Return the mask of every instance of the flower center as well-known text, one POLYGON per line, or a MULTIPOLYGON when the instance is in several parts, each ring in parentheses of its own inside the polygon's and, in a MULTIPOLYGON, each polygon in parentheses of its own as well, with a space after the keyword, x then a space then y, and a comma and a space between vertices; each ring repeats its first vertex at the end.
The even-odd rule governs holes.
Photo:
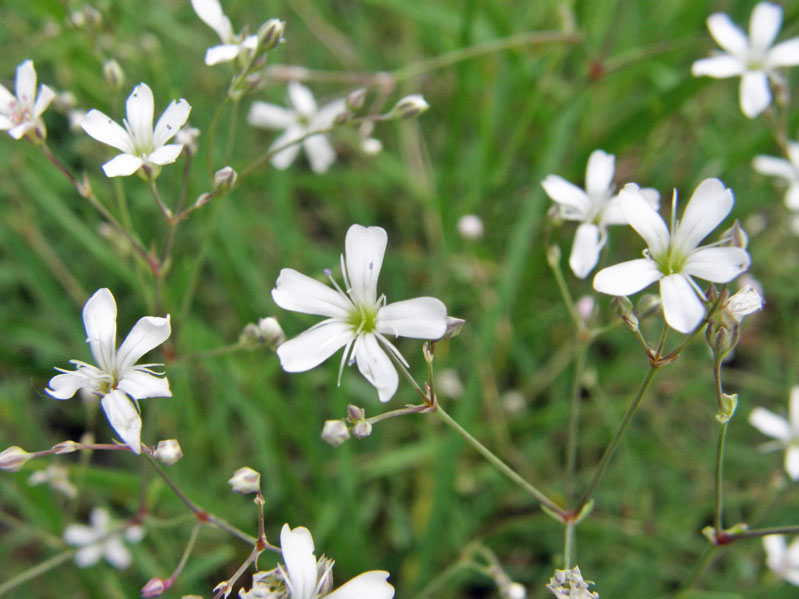
POLYGON ((682 272, 687 257, 680 252, 670 243, 667 250, 663 255, 657 256, 653 256, 654 260, 657 265, 660 272, 665 276, 682 272))
POLYGON ((377 306, 361 305, 356 304, 349 314, 347 321, 352 327, 356 334, 373 332, 377 327, 377 306))

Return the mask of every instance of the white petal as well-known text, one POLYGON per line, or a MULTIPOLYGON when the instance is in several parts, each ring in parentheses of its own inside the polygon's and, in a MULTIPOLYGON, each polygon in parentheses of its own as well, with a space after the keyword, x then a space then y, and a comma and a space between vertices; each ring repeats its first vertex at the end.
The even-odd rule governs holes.
POLYGON ((653 261, 644 258, 625 262, 600 270, 595 276, 593 282, 594 289, 602 293, 617 296, 625 296, 638 292, 661 278, 662 275, 653 261))
POLYGON ((34 118, 38 118, 44 112, 55 97, 55 93, 51 88, 46 85, 41 85, 34 107, 33 114, 34 118))
POLYGON ((556 175, 549 175, 541 182, 542 186, 549 197, 554 201, 561 206, 563 218, 569 220, 582 220, 586 219, 591 207, 591 203, 585 191, 575 185, 556 175))
POLYGON ((744 250, 736 247, 708 247, 698 249, 689 256, 682 269, 683 273, 701 278, 705 280, 720 283, 725 283, 729 282, 748 269, 750 262, 749 254, 744 250))
POLYGON ((308 88, 296 81, 290 81, 288 84, 288 94, 290 102, 297 112, 308 117, 313 116, 317 111, 317 106, 313 96, 308 88))
POLYGON ((231 61, 237 58, 242 49, 240 44, 222 44, 207 49, 204 60, 206 65, 212 66, 218 64, 231 61))
POLYGON ((619 193, 619 206, 627 221, 644 240, 653 254, 657 256, 665 252, 669 244, 669 232, 664 221, 652 206, 636 184, 626 184, 619 193))
POLYGON ((62 400, 71 398, 81 388, 88 389, 94 391, 99 388, 99 384, 102 379, 98 374, 102 374, 100 370, 87 368, 78 368, 76 371, 60 374, 51 378, 45 391, 54 398, 62 400))
POLYGON ((792 164, 787 160, 780 158, 762 155, 757 155, 753 161, 753 168, 758 172, 765 175, 776 176, 791 181, 799 178, 799 174, 792 164))
POLYGON ((600 150, 595 150, 590 156, 588 161, 586 173, 586 191, 591 196, 600 196, 608 193, 613 177, 615 168, 615 157, 600 150))
POLYGON ((292 599, 313 599, 318 575, 313 539, 309 530, 304 527, 290 528, 287 523, 283 525, 280 536, 282 557, 288 573, 292 599))
POLYGON ((103 508, 98 508, 93 509, 90 515, 89 520, 92 527, 99 536, 103 535, 108 531, 111 520, 111 517, 108 511, 103 508))
POLYGON ((725 78, 742 75, 745 70, 745 65, 738 59, 726 54, 719 54, 708 58, 698 60, 693 63, 691 71, 693 76, 707 76, 715 78, 725 78))
POLYGON ((353 306, 348 298, 330 287, 293 269, 287 268, 281 270, 275 287, 272 291, 272 297, 276 304, 282 308, 293 311, 309 314, 346 319, 353 306))
POLYGON ((287 372, 303 372, 311 369, 322 363, 338 350, 353 340, 355 336, 350 325, 345 322, 337 321, 325 321, 315 326, 296 337, 285 342, 278 347, 277 352, 282 368, 287 372))
POLYGON ((342 98, 321 107, 311 121, 311 129, 320 129, 330 127, 334 122, 337 116, 343 113, 347 110, 346 105, 346 99, 342 98))
POLYGON ((782 20, 782 9, 780 6, 766 2, 760 2, 755 7, 750 18, 749 31, 749 38, 751 49, 755 52, 762 51, 770 47, 776 38, 780 28, 782 20))
POLYGON ((795 445, 790 445, 786 451, 784 461, 784 467, 789 476, 794 482, 799 481, 799 447, 795 445))
POLYGON ((749 42, 744 32, 733 23, 727 14, 721 13, 716 13, 707 18, 707 26, 712 36, 721 47, 731 54, 739 58, 744 57, 748 52, 749 42))
POLYGON ((750 424, 766 435, 777 439, 784 442, 788 442, 791 438, 791 430, 788 421, 784 418, 762 407, 756 407, 750 414, 748 420, 750 424))
POLYGON ((248 114, 247 119, 248 123, 257 127, 272 129, 285 129, 295 124, 297 119, 295 113, 285 108, 264 102, 256 101, 252 105, 248 114))
POLYGON ((153 145, 156 149, 169 141, 186 122, 191 111, 191 107, 187 101, 182 98, 178 100, 173 100, 160 117, 156 125, 153 135, 153 145))
POLYGON ((790 211, 795 212, 799 211, 799 180, 798 182, 790 185, 786 191, 785 195, 784 200, 785 205, 790 211))
POLYGON ((128 176, 134 174, 145 163, 141 158, 130 154, 125 153, 119 155, 102 165, 103 170, 107 177, 128 176))
POLYGON ((446 306, 438 299, 431 297, 421 297, 388 304, 380 308, 377 314, 377 329, 381 334, 388 335, 431 340, 439 339, 446 331, 446 306))
MULTIPOLYGON (((608 200, 601 214, 601 225, 623 225, 630 224, 621 209, 618 194, 608 200)), ((660 195, 658 191, 652 188, 640 188, 639 191, 641 195, 652 208, 656 213, 659 208, 659 201, 660 195)))
POLYGON ((131 449, 136 455, 141 453, 141 443, 140 436, 142 423, 135 406, 125 393, 119 390, 113 390, 102 398, 101 404, 109 422, 118 435, 131 449))
POLYGON ((22 138, 31 130, 35 128, 36 125, 35 121, 27 120, 14 127, 8 130, 8 134, 13 138, 18 140, 22 138))
POLYGON ((32 60, 26 60, 17 67, 16 72, 15 90, 18 100, 28 108, 32 108, 34 104, 37 78, 32 60))
POLYGON ((140 369, 133 369, 125 373, 118 384, 118 388, 137 400, 148 398, 160 398, 172 396, 167 377, 158 376, 140 369))
POLYGON ((686 276, 679 274, 674 274, 661 278, 660 283, 660 293, 663 304, 664 319, 670 327, 682 333, 690 333, 698 326, 705 314, 704 306, 686 276))
POLYGON ((117 307, 112 293, 106 288, 102 288, 93 294, 86 303, 82 311, 84 325, 91 351, 100 369, 108 373, 114 372, 116 347, 116 327, 117 307))
POLYGON ((329 594, 323 599, 392 599, 394 595, 394 588, 386 581, 390 574, 385 571, 371 571, 360 574, 329 594))
POLYGON ((130 368, 145 354, 164 342, 169 336, 171 332, 170 315, 164 318, 147 316, 140 319, 131 330, 117 351, 117 365, 119 372, 124 374, 130 368))
POLYGON ((147 156, 146 162, 159 165, 164 165, 174 163, 183 150, 183 144, 167 144, 156 149, 147 156))
POLYGON ((132 562, 132 558, 130 553, 118 536, 113 536, 107 539, 103 545, 103 554, 106 560, 114 567, 118 569, 126 569, 132 562))
POLYGON ((81 121, 80 124, 86 133, 100 142, 111 146, 118 149, 127 154, 133 153, 133 143, 127 131, 105 114, 95 109, 91 109, 81 121))
POLYGON ((70 524, 65 530, 63 534, 63 541, 69 545, 79 547, 95 543, 99 534, 95 529, 85 525, 79 524, 70 524))
POLYGON ((83 547, 75 553, 75 562, 78 567, 83 568, 93 565, 99 561, 102 556, 102 546, 96 543, 83 547))
POLYGON ((153 128, 154 102, 152 91, 147 84, 142 82, 135 87, 126 102, 127 122, 136 141, 141 144, 146 140, 152 140, 153 128))
POLYGON ((377 281, 381 269, 387 242, 387 233, 383 228, 374 226, 369 227, 353 224, 348 230, 345 240, 345 255, 348 285, 352 286, 351 295, 356 304, 375 305, 377 298, 377 281))
POLYGON ((293 163, 300 150, 301 144, 296 142, 292 145, 286 145, 298 139, 304 134, 304 130, 297 127, 290 127, 271 144, 270 150, 281 147, 286 147, 279 151, 271 158, 271 162, 274 167, 280 170, 285 169, 293 163))
POLYGON ((762 71, 752 71, 743 73, 740 84, 740 103, 743 113, 750 118, 754 118, 766 109, 771 104, 771 95, 767 74, 762 71))
POLYGON ((731 210, 734 202, 732 191, 726 188, 720 180, 710 178, 701 182, 696 189, 690 199, 674 234, 673 244, 686 254, 698 246, 703 239, 724 220, 731 210))
POLYGON ((795 438, 799 439, 799 386, 793 386, 790 391, 789 404, 789 417, 790 427, 795 438))
POLYGON ((322 134, 318 134, 305 139, 303 145, 311 167, 314 172, 318 174, 322 174, 326 172, 331 165, 335 162, 336 154, 327 136, 322 134))
POLYGON ((232 26, 229 20, 224 14, 218 0, 191 0, 191 3, 197 15, 210 27, 214 30, 223 42, 228 42, 233 36, 232 26))
POLYGON ((773 47, 769 52, 766 58, 766 63, 769 68, 795 66, 799 65, 799 38, 793 38, 783 42, 773 47))
POLYGON ((388 402, 396 392, 398 385, 398 375, 396 370, 385 350, 381 347, 375 335, 371 334, 366 334, 359 337, 354 348, 354 353, 360 373, 377 389, 380 402, 388 402))
POLYGON ((14 127, 14 123, 10 119, 10 118, 0 113, 0 130, 6 131, 14 127))
POLYGON ((597 225, 590 223, 583 223, 577 228, 569 260, 569 265, 577 278, 584 279, 591 272, 598 262, 600 251, 604 244, 600 234, 600 230, 597 225))
POLYGON ((787 553, 786 541, 784 535, 768 535, 763 537, 763 543, 767 556, 767 564, 769 568, 778 573, 782 570, 784 560, 787 553))

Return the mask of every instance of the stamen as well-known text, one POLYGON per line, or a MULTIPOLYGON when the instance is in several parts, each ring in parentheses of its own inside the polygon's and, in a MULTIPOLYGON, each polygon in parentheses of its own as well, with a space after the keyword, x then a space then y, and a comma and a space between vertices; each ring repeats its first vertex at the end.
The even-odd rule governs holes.
POLYGON ((673 191, 672 204, 671 211, 672 209, 671 218, 671 225, 670 232, 672 236, 676 230, 677 223, 676 219, 677 201, 677 192, 676 187, 673 191))
POLYGON ((347 357, 350 350, 357 338, 356 336, 346 344, 344 351, 340 364, 337 381, 337 386, 341 387, 340 386, 343 370, 345 363, 347 363, 347 357))
POLYGON ((331 270, 326 268, 323 272, 327 276, 331 283, 338 292, 346 297, 347 295, 341 288, 332 276, 331 270))
POLYGON ((344 254, 340 254, 340 260, 341 264, 342 274, 346 287, 347 291, 347 295, 349 295, 352 289, 345 262, 344 254))

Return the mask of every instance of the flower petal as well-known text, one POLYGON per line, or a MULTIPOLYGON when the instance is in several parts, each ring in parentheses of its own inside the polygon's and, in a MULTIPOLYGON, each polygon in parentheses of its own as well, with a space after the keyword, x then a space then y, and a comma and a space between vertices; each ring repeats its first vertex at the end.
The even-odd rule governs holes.
POLYGON ((115 365, 116 341, 116 327, 117 307, 112 293, 106 288, 102 288, 93 294, 86 303, 82 313, 85 330, 87 334, 87 341, 90 345, 91 351, 100 369, 107 373, 113 372, 115 365))
POLYGON ((223 12, 220 4, 218 0, 191 0, 191 3, 197 15, 210 27, 214 30, 223 42, 229 42, 233 37, 233 30, 230 22, 223 12))
POLYGON ((764 51, 772 45, 779 31, 782 21, 782 8, 778 5, 767 2, 759 2, 753 10, 750 18, 749 29, 749 38, 751 51, 756 54, 764 51))
POLYGON ((302 333, 298 336, 285 342, 278 347, 277 352, 282 368, 287 372, 303 372, 311 369, 322 363, 338 350, 353 340, 355 336, 349 323, 333 320, 328 320, 318 324, 302 333))
POLYGON ((791 430, 788 421, 784 418, 767 409, 760 407, 756 407, 750 414, 748 420, 751 425, 758 429, 761 433, 784 442, 788 442, 791 438, 791 430))
POLYGON ((117 370, 123 378, 142 356, 161 344, 170 336, 171 332, 170 316, 168 315, 164 318, 147 316, 139 319, 119 348, 117 355, 117 370))
POLYGON ((743 73, 740 84, 740 103, 743 113, 749 118, 753 118, 757 116, 767 108, 771 102, 771 95, 767 74, 762 71, 752 71, 743 73))
POLYGON ((272 291, 272 297, 276 304, 282 308, 293 311, 309 314, 345 319, 353 308, 352 304, 346 296, 326 285, 293 269, 287 268, 281 270, 275 287, 272 291))
POLYGON ((726 54, 718 54, 708 58, 698 60, 693 63, 691 71, 693 76, 707 76, 715 78, 725 78, 742 75, 745 70, 745 65, 738 59, 726 54))
POLYGON ((766 59, 767 66, 773 68, 795 66, 799 65, 799 38, 793 38, 783 42, 773 47, 768 53, 766 59))
POLYGON ((443 336, 446 331, 446 307, 438 298, 428 297, 421 297, 388 304, 380 308, 377 314, 377 329, 381 334, 413 338, 435 340, 443 336))
MULTIPOLYGON (((601 214, 600 224, 604 226, 611 225, 625 225, 630 224, 621 209, 618 194, 608 200, 601 214)), ((659 208, 659 192, 652 188, 640 188, 639 190, 641 195, 652 208, 656 213, 659 208)))
POLYGON ((652 253, 656 256, 660 255, 668 248, 670 236, 665 223, 636 184, 631 183, 624 186, 619 193, 619 205, 624 216, 629 224, 644 240, 652 253))
POLYGON ((768 567, 776 573, 780 573, 783 568, 783 563, 787 553, 786 541, 784 535, 768 535, 763 537, 763 544, 767 556, 766 560, 768 567))
POLYGON ((45 391, 52 397, 56 399, 63 400, 71 398, 81 388, 88 389, 92 391, 99 390, 100 382, 105 378, 102 372, 92 367, 79 367, 77 370, 57 375, 51 378, 45 391))
POLYGON ((316 558, 314 552, 314 543, 310 531, 304 527, 290 528, 287 523, 282 527, 280 537, 282 557, 285 564, 289 579, 287 582, 290 587, 290 594, 292 598, 303 599, 311 599, 314 595, 318 577, 316 558))
POLYGON ((726 188, 720 180, 711 178, 705 180, 700 183, 689 200, 674 234, 673 245, 679 248, 685 255, 692 251, 707 235, 721 223, 731 210, 734 202, 732 191, 726 188))
POLYGON ((799 446, 792 445, 787 448, 784 459, 784 467, 789 476, 794 482, 799 481, 799 446))
POLYGON ((792 433, 795 438, 799 439, 799 385, 791 387, 789 402, 789 422, 792 433))
POLYGON ((80 124, 86 133, 100 142, 118 149, 127 154, 132 154, 133 150, 133 143, 131 138, 127 131, 105 114, 95 109, 91 109, 81 121, 80 124))
POLYGON ((785 205, 790 211, 795 212, 799 211, 799 180, 795 183, 790 185, 786 191, 785 195, 784 200, 785 205))
POLYGON ((35 121, 27 120, 14 127, 8 130, 8 134, 13 138, 18 140, 24 137, 30 130, 34 129, 36 125, 35 121))
POLYGON ((601 196, 608 193, 613 177, 615 169, 615 157, 600 150, 595 150, 589 157, 586 173, 586 190, 589 196, 601 196))
POLYGON ((211 66, 234 60, 238 57, 242 50, 242 46, 239 44, 224 44, 207 48, 204 60, 206 65, 211 66))
POLYGON ((318 134, 305 139, 303 145, 311 167, 316 174, 324 174, 336 160, 336 153, 327 136, 328 135, 318 134))
POLYGON ((370 571, 361 574, 352 579, 331 593, 325 596, 325 599, 392 599, 394 596, 394 588, 386 581, 390 574, 385 571, 370 571))
POLYGON ((153 147, 158 148, 170 140, 187 121, 192 108, 184 98, 172 101, 162 114, 157 123, 153 135, 153 147))
POLYGON ((314 98, 311 92, 308 88, 296 81, 291 80, 288 84, 288 91, 289 101, 296 111, 307 117, 312 117, 317 111, 317 106, 314 98))
POLYGON ((561 207, 561 217, 567 220, 585 220, 588 216, 591 206, 591 202, 584 190, 560 177, 556 175, 548 175, 541 183, 547 195, 561 207))
POLYGON ((272 104, 260 101, 257 101, 252 104, 247 117, 247 122, 253 126, 270 129, 284 129, 296 124, 297 120, 294 112, 285 108, 272 104))
POLYGON ((145 163, 142 159, 136 156, 125 153, 119 155, 102 165, 103 170, 107 177, 128 176, 134 174, 145 163))
POLYGON ((595 276, 593 282, 594 289, 602 293, 617 296, 625 296, 638 292, 663 277, 655 263, 651 260, 644 258, 625 262, 600 270, 595 276))
POLYGON ((124 392, 114 389, 102 398, 101 403, 103 409, 111 426, 125 443, 129 446, 134 453, 141 454, 141 443, 140 436, 142 423, 135 406, 124 392))
POLYGON ((20 102, 28 108, 32 108, 34 104, 37 77, 32 60, 26 60, 17 67, 16 71, 15 90, 17 98, 20 102))
POLYGON ((139 145, 145 145, 152 140, 153 130, 154 101, 152 91, 148 85, 142 82, 135 87, 126 102, 127 123, 134 138, 139 145))
POLYGON ((174 163, 183 150, 183 144, 168 144, 157 148, 147 156, 146 162, 159 165, 164 165, 174 163))
POLYGON ((387 243, 387 233, 383 228, 374 226, 369 227, 353 224, 348 230, 345 240, 346 280, 351 289, 351 296, 356 304, 375 305, 377 298, 377 282, 384 256, 387 243))
POLYGON ((398 385, 398 374, 387 353, 380 345, 375 334, 364 334, 357 339, 353 352, 360 372, 378 391, 378 397, 381 402, 388 402, 396 392, 398 385))
POLYGON ((682 272, 688 275, 695 276, 708 281, 719 283, 725 283, 729 282, 748 269, 750 262, 750 257, 745 250, 735 247, 705 247, 697 250, 690 255, 682 268, 682 272))
POLYGON ((742 58, 747 55, 749 47, 749 42, 745 33, 733 23, 727 14, 721 13, 716 13, 707 18, 707 26, 711 35, 724 50, 738 58, 742 58))
POLYGON ((600 230, 597 225, 590 223, 583 223, 577 228, 569 260, 569 265, 577 278, 584 279, 591 272, 598 262, 600 251, 604 244, 604 241, 601 237, 600 230))
POLYGON ((758 172, 765 175, 779 177, 791 181, 799 178, 799 174, 792 164, 787 160, 775 157, 762 155, 758 155, 753 160, 753 168, 758 172))
POLYGON ((138 369, 132 369, 124 374, 118 384, 118 388, 137 400, 148 398, 163 398, 172 396, 167 378, 155 375, 144 370, 138 369))
POLYGON ((271 144, 270 150, 286 146, 283 150, 278 151, 271 159, 272 166, 280 170, 285 169, 293 163, 297 156, 302 144, 298 142, 291 145, 286 145, 297 140, 304 134, 304 129, 297 127, 290 127, 271 144))
POLYGON ((663 304, 664 319, 670 327, 682 333, 690 333, 698 326, 705 314, 705 309, 702 302, 691 285, 688 278, 681 274, 673 274, 662 278, 660 282, 660 293, 663 304))
POLYGON ((338 116, 347 111, 346 103, 346 99, 341 98, 321 107, 311 120, 311 129, 320 129, 330 127, 338 116))
POLYGON ((64 542, 72 546, 83 546, 92 544, 98 539, 98 531, 91 527, 81 524, 71 524, 64 530, 63 537, 64 542))
POLYGON ((33 118, 39 118, 41 115, 47 108, 55 97, 56 95, 54 91, 49 86, 42 84, 34 106, 33 113, 33 118))
POLYGON ((132 558, 130 553, 123 543, 121 538, 117 536, 112 536, 103 543, 103 554, 106 560, 114 567, 118 569, 126 569, 132 562, 132 558))

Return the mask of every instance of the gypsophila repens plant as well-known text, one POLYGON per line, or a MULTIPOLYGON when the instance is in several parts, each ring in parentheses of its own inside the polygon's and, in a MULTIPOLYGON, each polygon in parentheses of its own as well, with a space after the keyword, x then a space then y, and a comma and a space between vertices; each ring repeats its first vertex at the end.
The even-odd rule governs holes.
POLYGON ((4 5, 0 70, 0 293, 0 562, 0 595, 19 597, 187 597, 259 599, 393 599, 667 597, 788 598, 799 593, 799 115, 796 103, 799 56, 799 7, 792 4, 676 0, 668 3, 473 2, 257 3, 205 0, 32 3, 12 0, 4 5))

